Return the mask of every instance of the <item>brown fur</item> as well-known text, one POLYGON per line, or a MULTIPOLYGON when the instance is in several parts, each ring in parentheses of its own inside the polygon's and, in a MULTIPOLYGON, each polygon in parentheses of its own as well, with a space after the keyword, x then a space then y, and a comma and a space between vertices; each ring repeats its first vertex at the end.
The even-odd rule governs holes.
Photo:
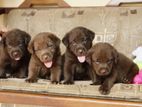
POLYGON ((115 82, 122 83, 132 83, 134 76, 138 73, 139 69, 137 65, 131 60, 122 54, 118 52, 117 51, 114 47, 107 43, 98 43, 92 47, 89 51, 88 53, 87 62, 91 65, 92 71, 92 77, 93 85, 96 85, 101 84, 99 90, 101 94, 109 94, 110 90, 115 82))
POLYGON ((40 33, 34 37, 32 41, 29 44, 28 50, 32 55, 30 60, 29 69, 28 79, 26 79, 26 82, 37 82, 38 77, 49 79, 49 78, 51 79, 51 83, 59 83, 61 74, 61 57, 59 45, 60 45, 60 39, 55 36, 54 34, 47 32, 42 32, 44 33, 40 33), (47 61, 52 61, 53 63, 51 67, 49 68, 44 65, 45 62, 49 62, 47 61))
POLYGON ((84 80, 89 79, 89 66, 87 62, 86 61, 82 63, 79 62, 77 58, 79 56, 86 56, 87 50, 89 50, 91 48, 95 33, 88 29, 83 27, 76 27, 66 34, 62 41, 63 41, 63 42, 66 47, 66 51, 64 57, 65 57, 64 68, 64 84, 73 84, 74 82, 74 80, 84 80))
POLYGON ((28 51, 27 52, 27 47, 29 42, 31 38, 30 35, 23 31, 18 29, 14 29, 12 30, 7 32, 3 34, 2 39, 2 41, 0 43, 0 76, 1 78, 5 78, 7 73, 8 75, 8 77, 14 77, 21 78, 26 77, 28 70, 27 70, 30 57, 30 55, 28 51))

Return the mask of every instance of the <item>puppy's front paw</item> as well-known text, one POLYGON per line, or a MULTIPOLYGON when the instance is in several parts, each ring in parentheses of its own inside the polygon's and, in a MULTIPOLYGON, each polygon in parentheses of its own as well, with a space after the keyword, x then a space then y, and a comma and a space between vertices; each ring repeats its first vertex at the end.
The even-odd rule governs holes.
POLYGON ((51 84, 58 84, 60 82, 56 81, 51 81, 51 84))
POLYGON ((123 77, 123 80, 122 78, 123 83, 128 84, 132 83, 132 79, 131 78, 123 77))
POLYGON ((24 80, 29 83, 33 83, 37 82, 37 79, 27 78, 29 79, 24 80))
POLYGON ((63 84, 70 85, 75 83, 72 81, 64 81, 63 84))
POLYGON ((130 80, 127 78, 123 78, 123 82, 127 84, 128 83, 130 83, 130 80))
POLYGON ((99 81, 97 81, 90 84, 91 85, 100 85, 102 83, 99 81))
POLYGON ((106 95, 110 93, 110 89, 106 86, 101 85, 99 88, 99 92, 104 95, 106 95))
POLYGON ((26 78, 26 76, 22 75, 11 75, 10 78, 26 78))

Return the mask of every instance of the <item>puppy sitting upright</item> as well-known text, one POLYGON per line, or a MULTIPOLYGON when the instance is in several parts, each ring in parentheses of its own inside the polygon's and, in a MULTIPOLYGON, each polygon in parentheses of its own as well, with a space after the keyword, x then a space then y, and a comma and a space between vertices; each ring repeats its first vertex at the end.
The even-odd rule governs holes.
POLYGON ((55 36, 54 34, 47 32, 42 32, 44 33, 40 33, 34 37, 34 38, 29 44, 28 51, 32 54, 29 65, 29 70, 28 79, 26 79, 26 82, 37 82, 37 78, 39 77, 49 79, 49 77, 50 75, 51 83, 58 83, 60 81, 61 69, 61 62, 60 45, 60 39, 55 36))
POLYGON ((62 41, 66 47, 65 57, 64 68, 64 84, 73 84, 74 82, 74 80, 82 80, 89 79, 89 66, 87 62, 86 61, 86 57, 87 51, 92 47, 92 43, 95 33, 90 30, 86 28, 82 27, 76 27, 66 34, 62 41))
POLYGON ((27 49, 28 44, 31 38, 30 35, 23 31, 18 29, 13 29, 13 30, 6 32, 2 35, 2 41, 0 43, 0 77, 2 78, 6 77, 6 74, 8 74, 8 77, 13 77, 22 78, 27 76, 29 59, 30 59, 30 54, 27 49))
POLYGON ((132 83, 134 76, 138 73, 139 69, 137 65, 131 60, 122 54, 118 52, 117 51, 114 47, 107 43, 98 43, 94 45, 88 52, 87 60, 90 65, 91 65, 92 71, 92 77, 93 85, 101 85, 99 89, 100 93, 103 94, 109 94, 111 87, 112 89, 113 84, 117 82, 118 83, 132 83))

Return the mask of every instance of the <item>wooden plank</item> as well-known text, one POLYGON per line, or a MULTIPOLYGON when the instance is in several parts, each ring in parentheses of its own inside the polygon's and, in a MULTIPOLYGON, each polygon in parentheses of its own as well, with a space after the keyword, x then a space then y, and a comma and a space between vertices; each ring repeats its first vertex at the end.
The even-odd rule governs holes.
POLYGON ((18 7, 24 8, 31 7, 33 5, 57 5, 58 4, 58 0, 26 0, 18 7))
POLYGON ((18 7, 24 8, 28 8, 34 6, 40 6, 41 7, 46 5, 47 6, 54 6, 65 7, 69 7, 69 5, 65 2, 62 0, 26 0, 18 7))
POLYGON ((32 6, 31 5, 31 0, 26 0, 18 7, 25 8, 32 6))
POLYGON ((1 79, 0 82, 0 91, 8 91, 24 93, 41 94, 48 95, 48 94, 64 96, 70 96, 79 97, 86 98, 84 97, 90 98, 94 98, 109 99, 122 100, 126 100, 140 102, 142 101, 142 92, 141 88, 142 86, 130 84, 118 84, 114 85, 112 89, 111 88, 111 93, 108 95, 104 95, 100 94, 98 90, 99 86, 99 85, 94 86, 90 85, 91 81, 76 81, 74 85, 66 85, 60 84, 56 85, 50 84, 51 83, 47 80, 39 80, 38 83, 28 83, 24 82, 24 79, 15 79, 11 78, 9 79, 1 79))
POLYGON ((103 107, 107 105, 107 106, 112 107, 138 107, 142 106, 142 103, 133 102, 125 101, 119 101, 107 100, 95 99, 87 98, 71 97, 65 97, 49 95, 30 94, 22 93, 3 92, 0 92, 0 102, 5 103, 23 104, 36 105, 41 105, 55 107, 92 107, 96 106, 99 107, 103 107))
POLYGON ((125 7, 141 7, 142 6, 142 2, 140 3, 120 3, 120 5, 118 6, 125 7))
POLYGON ((63 0, 59 0, 58 4, 60 8, 61 7, 71 7, 67 2, 63 0))

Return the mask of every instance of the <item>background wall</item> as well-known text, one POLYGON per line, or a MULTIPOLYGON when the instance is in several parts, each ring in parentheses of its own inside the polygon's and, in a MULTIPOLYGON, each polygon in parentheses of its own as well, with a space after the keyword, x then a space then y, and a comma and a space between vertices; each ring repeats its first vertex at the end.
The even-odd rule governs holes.
POLYGON ((25 1, 23 0, 0 0, 0 7, 17 7, 23 2, 25 1))
POLYGON ((1 14, 0 17, 0 29, 2 29, 6 26, 7 20, 7 15, 5 14, 1 14))
POLYGON ((63 0, 72 7, 81 7, 94 6, 105 6, 111 1, 109 0, 63 0))
MULTIPOLYGON (((142 13, 142 8, 131 8, 114 8, 110 7, 112 8, 57 8, 37 9, 17 9, 13 10, 8 14, 7 19, 7 27, 11 29, 12 28, 19 28, 24 30, 28 32, 33 36, 40 32, 46 31, 55 33, 59 37, 62 39, 65 34, 73 28, 77 26, 83 26, 88 28, 92 30, 96 33, 96 37, 95 38, 94 43, 102 41, 103 42, 108 42, 115 46, 117 49, 125 54, 130 57, 133 50, 142 43, 142 13)), ((61 44, 62 50, 63 51, 64 51, 65 47, 61 44)))

